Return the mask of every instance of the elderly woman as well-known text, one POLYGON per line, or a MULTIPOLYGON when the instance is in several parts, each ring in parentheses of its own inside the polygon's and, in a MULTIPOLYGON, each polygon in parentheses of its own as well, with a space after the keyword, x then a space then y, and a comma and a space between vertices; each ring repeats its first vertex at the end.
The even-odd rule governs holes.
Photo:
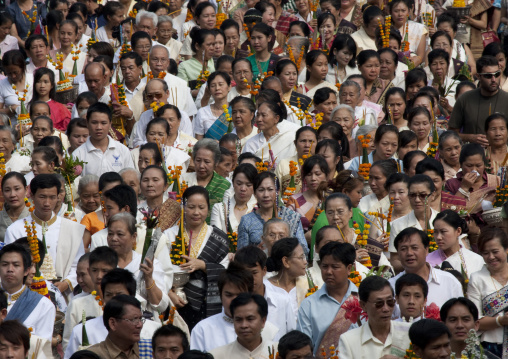
MULTIPOLYGON (((351 160, 357 158, 363 154, 363 149, 362 144, 359 138, 361 136, 365 137, 368 135, 370 136, 370 140, 369 145, 367 148, 367 152, 369 155, 375 150, 374 141, 376 132, 378 128, 378 125, 368 124, 370 125, 365 125, 358 128, 356 132, 355 141, 355 145, 350 148, 355 148, 357 153, 356 156, 351 156, 351 160)), ((344 165, 347 169, 352 162, 350 161, 344 165)))
POLYGON ((191 186, 183 194, 182 199, 185 203, 184 224, 175 226, 165 232, 173 245, 177 240, 184 242, 187 248, 183 257, 186 262, 178 266, 173 264, 174 270, 190 273, 190 280, 184 287, 184 291, 188 299, 188 303, 184 302, 172 289, 168 295, 191 330, 201 320, 212 315, 220 313, 221 309, 220 299, 218 295, 218 279, 220 274, 228 265, 228 257, 229 243, 226 233, 213 226, 209 226, 206 221, 209 216, 209 209, 211 205, 207 190, 200 186, 191 186), (180 229, 182 229, 182 238, 177 237, 180 229))
MULTIPOLYGON (((361 89, 360 85, 356 82, 352 80, 346 80, 341 86, 339 92, 339 100, 340 104, 347 105, 355 109, 355 126, 361 126, 369 124, 377 125, 376 114, 373 109, 364 107, 361 100, 361 89)), ((353 134, 355 132, 353 129, 353 134)))
POLYGON ((355 121, 355 113, 354 109, 350 106, 345 104, 341 104, 335 107, 330 116, 331 121, 337 122, 342 128, 344 133, 347 137, 349 142, 349 149, 350 159, 358 155, 357 147, 355 141, 352 134, 355 121))
POLYGON ((485 133, 490 146, 485 150, 485 154, 490 165, 490 174, 497 174, 499 169, 507 165, 508 161, 508 121, 505 115, 500 113, 495 113, 487 118, 485 122, 485 133))
POLYGON ((183 132, 179 129, 181 124, 182 116, 180 110, 175 106, 171 104, 165 104, 157 110, 154 114, 154 118, 158 117, 163 118, 168 122, 170 127, 170 131, 169 135, 166 140, 165 145, 175 147, 185 152, 189 152, 197 141, 195 138, 190 136, 183 132))
POLYGON ((290 225, 290 236, 296 236, 307 254, 308 248, 299 215, 289 208, 277 206, 277 194, 275 174, 266 171, 258 174, 255 179, 253 184, 255 196, 258 204, 258 208, 247 214, 242 217, 238 229, 238 248, 244 247, 251 244, 257 245, 261 242, 261 238, 263 227, 266 222, 274 217, 274 211, 276 208, 277 217, 282 219, 290 225))
POLYGON ((237 85, 231 89, 233 97, 241 96, 251 98, 250 90, 252 85, 253 75, 252 66, 250 61, 244 58, 245 59, 236 59, 233 63, 232 67, 233 73, 233 79, 237 85))
POLYGON ((182 42, 176 40, 171 36, 175 30, 173 24, 173 19, 167 15, 163 15, 158 17, 157 30, 157 38, 160 43, 164 45, 170 49, 170 58, 174 59, 178 59, 182 46, 182 42))
POLYGON ((77 192, 79 199, 77 206, 75 206, 75 212, 77 221, 80 222, 83 216, 86 214, 93 212, 97 210, 101 204, 100 199, 100 195, 98 186, 99 178, 98 176, 91 174, 81 177, 78 185, 77 192), (79 214, 81 218, 77 218, 79 214))
POLYGON ((307 110, 310 106, 312 99, 307 96, 294 91, 295 87, 298 83, 298 69, 295 63, 288 59, 282 59, 277 62, 275 69, 275 75, 280 79, 282 86, 283 95, 283 99, 285 102, 289 102, 291 106, 297 107, 303 111, 307 110))
POLYGON ((188 186, 200 186, 206 188, 209 194, 209 207, 207 217, 207 223, 210 223, 210 217, 213 206, 217 203, 221 203, 223 200, 225 192, 230 188, 231 184, 229 181, 218 174, 214 170, 220 160, 221 154, 218 142, 211 139, 201 139, 194 146, 192 154, 192 158, 194 162, 195 172, 191 173, 186 173, 181 179, 186 182, 188 186))
POLYGON ((13 172, 15 171, 25 175, 31 171, 30 160, 30 156, 21 156, 16 150, 16 141, 9 127, 5 126, 0 126, 0 152, 4 153, 3 157, 5 160, 5 170, 8 172, 13 172))
POLYGON ((446 181, 456 176, 457 173, 460 169, 460 165, 459 158, 461 150, 463 143, 459 135, 454 131, 444 131, 439 137, 439 142, 438 147, 440 160, 444 168, 445 180, 446 181))
POLYGON ((261 237, 262 242, 261 247, 267 254, 267 256, 270 256, 273 245, 279 240, 290 236, 290 229, 289 224, 281 219, 277 218, 272 218, 266 222, 263 226, 263 233, 261 237))
POLYGON ((242 96, 238 96, 230 102, 230 106, 232 110, 231 117, 233 122, 234 128, 232 132, 236 134, 240 140, 240 146, 243 148, 249 139, 253 137, 257 134, 257 129, 253 126, 256 110, 254 102, 250 99, 242 96))
POLYGON ((17 172, 8 172, 3 178, 1 184, 2 195, 5 202, 2 211, 0 211, 0 237, 4 239, 6 229, 14 222, 18 219, 27 217, 30 213, 25 204, 24 200, 27 195, 27 186, 25 178, 23 175, 17 172))

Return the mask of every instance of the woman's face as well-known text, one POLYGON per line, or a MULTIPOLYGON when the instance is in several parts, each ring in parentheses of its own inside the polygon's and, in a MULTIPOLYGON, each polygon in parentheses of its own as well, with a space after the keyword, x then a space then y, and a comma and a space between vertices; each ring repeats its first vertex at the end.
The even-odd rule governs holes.
POLYGON ((420 89, 426 86, 427 85, 423 82, 425 81, 420 81, 413 84, 408 85, 407 91, 407 95, 408 99, 413 99, 420 89))
POLYGON ((452 25, 448 22, 442 22, 437 26, 437 30, 439 31, 443 31, 449 35, 452 39, 452 41, 455 37, 455 33, 453 30, 452 25))
POLYGON ((62 12, 64 20, 67 16, 69 11, 69 5, 65 3, 61 2, 58 2, 56 8, 53 10, 57 10, 62 12))
POLYGON ((342 126, 344 132, 349 139, 351 138, 352 131, 354 123, 354 119, 351 117, 351 113, 346 109, 344 108, 336 111, 332 120, 336 122, 342 126))
POLYGON ((304 180, 306 184, 308 189, 312 191, 317 191, 319 187, 322 183, 327 181, 327 174, 321 170, 320 166, 319 165, 315 165, 310 173, 309 173, 302 179, 304 180))
POLYGON ((386 105, 387 107, 390 111, 390 116, 394 122, 395 121, 402 119, 404 115, 406 108, 406 104, 404 100, 400 94, 399 93, 395 93, 386 99, 386 105))
POLYGON ((413 106, 416 107, 424 107, 429 111, 429 115, 433 113, 432 103, 430 99, 428 97, 424 96, 420 96, 414 101, 413 106))
POLYGON ((274 181, 270 178, 265 178, 254 192, 254 195, 257 201, 259 207, 263 209, 273 208, 276 198, 276 190, 274 181))
POLYGON ((368 181, 373 193, 378 197, 382 197, 386 196, 386 191, 384 186, 387 179, 386 177, 379 166, 373 166, 370 170, 369 175, 369 179, 368 181))
POLYGON ((414 141, 409 142, 406 146, 402 147, 399 147, 397 152, 398 154, 399 160, 403 160, 403 159, 408 152, 413 151, 418 149, 417 144, 417 139, 412 140, 414 141))
POLYGON ((216 24, 216 13, 213 7, 214 6, 209 6, 205 8, 196 21, 198 25, 202 28, 210 30, 214 29, 216 24))
POLYGON ((434 223, 434 238, 439 248, 443 251, 452 250, 455 248, 459 249, 459 244, 458 237, 461 233, 461 228, 454 228, 449 224, 443 220, 436 220, 434 223))
POLYGON ((260 131, 267 131, 272 129, 276 126, 280 119, 278 115, 277 115, 270 109, 266 103, 264 103, 259 106, 257 113, 256 120, 256 125, 260 131))
POLYGON ((165 119, 168 123, 170 127, 170 134, 174 134, 178 131, 180 124, 181 120, 174 109, 166 109, 162 115, 161 117, 165 119))
POLYGON ((410 205, 408 193, 408 187, 407 183, 402 182, 398 182, 393 184, 389 187, 389 197, 393 200, 394 209, 400 210, 409 208, 410 205))
POLYGON ((17 83, 23 79, 24 74, 23 69, 16 65, 9 65, 4 67, 4 72, 10 83, 13 84, 17 83))
POLYGON ((361 66, 359 66, 359 69, 362 75, 368 82, 372 82, 378 78, 380 73, 380 62, 378 58, 377 57, 373 57, 369 59, 361 66))
POLYGON ((240 89, 246 89, 252 82, 253 78, 253 74, 251 69, 249 65, 245 60, 240 62, 236 63, 233 69, 233 77, 235 82, 240 89))
POLYGON ((425 114, 420 114, 415 116, 414 116, 409 126, 410 130, 412 130, 416 134, 419 141, 421 141, 425 139, 429 136, 431 127, 430 120, 425 114))
POLYGON ((300 14, 304 14, 308 12, 309 10, 309 4, 307 0, 295 0, 295 3, 297 10, 300 14))
POLYGON ((476 180, 480 180, 485 168, 485 164, 484 163, 483 158, 480 154, 476 154, 465 158, 464 163, 461 163, 462 170, 464 174, 470 173, 475 170, 481 175, 476 180))
POLYGON ((100 203, 100 196, 98 186, 98 182, 91 182, 84 187, 80 195, 80 205, 82 209, 83 209, 85 213, 89 213, 95 211, 99 207, 100 203))
POLYGON ((86 118, 86 114, 88 109, 90 106, 90 104, 85 100, 83 100, 76 104, 79 116, 82 118, 86 118))
POLYGON ((275 11, 272 7, 268 6, 263 14, 262 18, 262 22, 270 26, 272 26, 272 24, 275 20, 275 11))
POLYGON ((74 150, 80 146, 85 143, 89 135, 89 131, 88 128, 86 128, 75 126, 70 136, 69 137, 70 146, 72 150, 74 150))
POLYGON ((429 67, 431 72, 436 80, 438 77, 442 81, 444 81, 446 76, 448 72, 448 64, 445 58, 439 57, 440 58, 436 58, 430 63, 429 67))
POLYGON ((508 132, 507 128, 506 123, 503 119, 495 119, 490 122, 486 134, 487 139, 490 145, 494 147, 500 147, 506 145, 508 141, 508 132))
POLYGON ((160 43, 165 44, 166 44, 170 41, 173 29, 173 26, 171 22, 167 21, 158 24, 157 29, 157 37, 160 43))
POLYGON ((335 58, 338 63, 339 67, 344 67, 348 66, 349 63, 353 57, 354 54, 346 47, 339 50, 335 49, 334 54, 335 58))
POLYGON ((39 153, 34 153, 36 154, 32 154, 31 167, 35 177, 39 174, 50 174, 54 172, 55 164, 46 162, 43 158, 43 154, 39 153))
POLYGON ((198 150, 195 154, 194 158, 195 168, 196 174, 198 179, 206 179, 212 176, 216 165, 215 160, 214 153, 207 149, 203 148, 198 150))
POLYGON ((208 204, 205 197, 201 194, 194 194, 188 198, 185 208, 185 216, 186 224, 190 227, 198 227, 203 225, 207 218, 209 209, 208 204))
POLYGON ((364 26, 365 31, 369 37, 374 38, 375 38, 376 31, 379 27, 379 22, 384 25, 385 21, 384 17, 382 16, 378 16, 374 18, 373 18, 368 25, 369 26, 364 26))
POLYGON ((348 105, 354 109, 358 104, 360 100, 360 93, 355 86, 342 86, 339 92, 339 99, 341 104, 345 104, 348 105))
POLYGON ((204 55, 206 59, 210 59, 214 56, 215 46, 215 36, 211 35, 207 35, 209 36, 206 36, 202 45, 196 45, 196 49, 199 51, 204 51, 204 55))
POLYGON ((450 56, 451 58, 452 50, 453 50, 452 45, 448 40, 446 36, 440 36, 435 39, 433 49, 441 49, 446 51, 450 56))
POLYGON ((322 24, 320 31, 322 35, 326 42, 329 42, 333 37, 335 31, 335 27, 332 20, 328 17, 322 24))
POLYGON ((252 129, 252 122, 254 118, 255 113, 251 112, 251 110, 243 103, 239 102, 234 105, 232 109, 232 119, 234 127, 238 130, 243 128, 252 129))
POLYGON ((60 41, 62 47, 69 47, 74 43, 76 42, 77 34, 74 27, 70 24, 66 23, 60 27, 58 32, 60 41))
POLYGON ((161 16, 169 14, 168 13, 168 9, 164 7, 162 7, 158 9, 155 13, 157 16, 161 16))
POLYGON ((283 69, 279 76, 279 78, 281 82, 283 90, 284 93, 288 92, 295 87, 298 75, 298 73, 296 67, 290 64, 287 64, 283 69))
POLYGON ((262 52, 266 50, 271 39, 271 37, 268 37, 262 33, 258 31, 253 31, 251 35, 251 45, 256 52, 262 52))
POLYGON ((253 185, 244 173, 239 173, 234 177, 233 182, 233 187, 235 195, 236 201, 245 202, 249 200, 252 196, 254 192, 253 189, 253 185))
POLYGON ((315 110, 316 109, 318 113, 323 113, 323 121, 326 122, 330 121, 330 117, 333 110, 337 105, 337 98, 335 93, 331 93, 328 99, 320 104, 315 106, 315 110))
POLYGON ((27 188, 22 184, 20 180, 15 177, 11 177, 11 178, 4 182, 2 187, 2 193, 6 203, 12 208, 19 208, 25 205, 24 199, 27 195, 27 188))
POLYGON ((302 158, 303 155, 314 155, 317 142, 317 139, 315 135, 312 131, 303 131, 295 141, 295 145, 297 152, 298 158, 302 158))
POLYGON ((218 102, 226 98, 230 90, 230 86, 229 86, 224 78, 225 77, 218 75, 220 76, 217 76, 210 82, 209 87, 210 92, 215 102, 218 102))
POLYGON ((435 190, 434 194, 438 197, 442 194, 441 193, 444 182, 443 178, 440 177, 439 174, 434 171, 426 171, 421 174, 423 174, 429 176, 432 180, 435 186, 435 190))
POLYGON ((289 266, 290 267, 286 269, 291 277, 300 277, 306 274, 307 260, 303 248, 299 244, 294 250, 290 257, 287 258, 289 266))
POLYGON ((363 195, 363 191, 364 187, 363 184, 360 184, 350 192, 344 191, 342 192, 347 195, 350 199, 354 208, 357 208, 363 195))
POLYGON ((289 37, 298 36, 305 37, 305 35, 303 31, 300 26, 296 25, 291 26, 291 27, 289 31, 289 37))
POLYGON ((225 46, 225 40, 222 34, 218 34, 215 38, 214 53, 214 57, 219 57, 223 54, 225 46))
POLYGON ((408 176, 411 177, 415 175, 415 169, 417 164, 427 156, 419 155, 421 154, 417 155, 416 155, 411 159, 409 168, 407 172, 408 176))
POLYGON ((34 123, 34 124, 30 130, 31 133, 34 139, 35 144, 38 145, 38 144, 42 138, 49 136, 52 134, 51 128, 49 123, 45 120, 39 120, 34 123))
POLYGON ((157 163, 155 163, 155 154, 153 150, 149 149, 145 149, 140 151, 138 162, 138 166, 140 173, 143 172, 144 169, 150 165, 160 165, 157 163))
POLYGON ((107 237, 108 247, 114 250, 117 254, 126 255, 132 251, 136 242, 137 233, 131 234, 128 230, 127 224, 124 221, 120 220, 112 223, 108 223, 108 233, 107 237))
POLYGON ((385 52, 380 55, 380 70, 379 74, 380 78, 388 80, 392 80, 395 76, 395 72, 397 67, 397 62, 394 61, 392 56, 389 52, 385 52))
POLYGON ((483 250, 480 253, 486 263, 487 267, 490 272, 498 272, 506 267, 508 253, 508 249, 503 248, 499 238, 495 238, 485 243, 483 250))
POLYGON ((119 9, 113 15, 109 17, 107 17, 107 19, 110 25, 113 27, 119 26, 124 19, 125 19, 125 15, 123 10, 119 9))
POLYGON ((50 93, 53 86, 49 75, 45 74, 39 80, 35 85, 35 89, 36 93, 38 93, 40 97, 44 98, 45 96, 49 96, 50 93))
POLYGON ((152 125, 151 125, 146 135, 147 141, 147 142, 152 143, 156 143, 160 145, 165 144, 168 136, 166 132, 166 128, 161 124, 154 124, 152 125))
POLYGON ((76 42, 77 42, 80 40, 85 30, 85 25, 83 21, 84 20, 75 19, 72 20, 77 24, 78 33, 77 31, 76 42))
POLYGON ((147 199, 154 199, 161 198, 167 186, 164 180, 162 171, 155 168, 152 168, 143 173, 140 186, 142 195, 147 199))
POLYGON ((381 138, 379 142, 375 144, 376 146, 376 154, 380 156, 383 159, 388 159, 392 157, 396 153, 398 145, 398 136, 393 132, 386 132, 381 138))
POLYGON ((325 79, 328 72, 328 61, 325 55, 324 54, 319 56, 315 62, 310 66, 307 65, 307 71, 311 72, 310 73, 310 76, 317 79, 323 80, 325 79))
POLYGON ((440 157, 449 165, 453 167, 459 166, 459 158, 461 149, 461 145, 458 139, 454 138, 449 138, 443 142, 442 147, 439 151, 440 157))
POLYGON ((325 213, 329 224, 332 225, 337 226, 342 229, 349 226, 349 221, 352 217, 353 214, 352 209, 349 209, 345 201, 341 198, 337 198, 328 201, 325 209, 325 213))
POLYGON ((405 22, 408 17, 409 13, 409 9, 405 3, 403 2, 399 2, 399 3, 395 5, 392 9, 391 14, 393 21, 394 24, 396 28, 400 28, 405 22))
POLYGON ((151 46, 150 41, 149 39, 143 38, 144 39, 139 39, 136 43, 135 48, 134 46, 133 50, 140 55, 143 61, 146 61, 148 57, 150 50, 151 46))
POLYGON ((340 160, 340 157, 337 156, 333 150, 333 149, 328 146, 322 146, 317 154, 322 156, 325 160, 326 161, 331 172, 331 173, 335 174, 335 171, 336 167, 340 160))
POLYGON ((240 38, 239 33, 234 27, 230 27, 232 28, 225 29, 224 33, 226 38, 226 46, 229 52, 234 51, 238 48, 240 38))

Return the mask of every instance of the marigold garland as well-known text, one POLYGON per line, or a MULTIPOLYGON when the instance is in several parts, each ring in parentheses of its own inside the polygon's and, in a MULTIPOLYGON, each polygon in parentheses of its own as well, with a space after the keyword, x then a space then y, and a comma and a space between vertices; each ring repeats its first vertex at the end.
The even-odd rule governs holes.
MULTIPOLYGON (((363 234, 359 228, 359 224, 354 221, 353 223, 353 227, 357 236, 357 238, 356 243, 357 243, 359 247, 364 249, 367 245, 367 241, 369 233, 370 226, 370 222, 368 221, 365 222, 364 227, 363 234)), ((361 260, 360 262, 363 264, 368 268, 372 268, 372 264, 370 256, 369 257, 361 260)))
POLYGON ((359 287, 360 284, 362 280, 362 278, 360 274, 353 265, 353 268, 348 277, 350 281, 358 287, 359 287))
POLYGON ((364 135, 366 136, 361 135, 357 138, 361 141, 363 151, 362 158, 362 162, 359 166, 358 174, 364 178, 366 180, 370 179, 369 178, 369 174, 371 166, 368 159, 367 149, 369 146, 371 138, 370 134, 364 135))
POLYGON ((3 152, 0 152, 0 177, 3 177, 6 173, 6 168, 4 154, 3 152))
POLYGON ((318 290, 318 286, 315 285, 313 281, 312 277, 309 272, 307 268, 306 270, 306 274, 309 288, 305 296, 305 298, 306 298, 313 294, 318 290))
POLYGON ((34 9, 32 17, 29 16, 27 12, 23 10, 22 13, 29 21, 30 23, 30 28, 27 34, 27 38, 32 34, 35 32, 35 23, 37 19, 37 7, 38 6, 34 5, 34 9))
POLYGON ((296 191, 295 178, 298 170, 297 164, 294 160, 289 162, 290 176, 290 181, 288 187, 286 187, 285 191, 283 194, 283 201, 286 205, 288 200, 296 191))
POLYGON ((104 304, 101 297, 100 298, 100 294, 99 296, 96 291, 92 291, 91 293, 94 297, 94 298, 98 303, 100 307, 104 310, 104 304))
POLYGON ((36 226, 35 221, 32 221, 31 227, 25 217, 24 222, 25 231, 27 235, 27 240, 30 247, 32 258, 32 262, 35 264, 36 272, 33 278, 32 283, 30 289, 48 298, 50 298, 46 282, 42 276, 40 272, 41 259, 39 251, 39 242, 37 238, 36 226))

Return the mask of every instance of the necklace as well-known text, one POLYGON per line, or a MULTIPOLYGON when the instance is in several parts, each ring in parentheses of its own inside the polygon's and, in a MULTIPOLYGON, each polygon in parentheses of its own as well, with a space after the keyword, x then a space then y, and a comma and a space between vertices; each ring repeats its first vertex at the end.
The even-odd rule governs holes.
POLYGON ((498 291, 496 284, 495 286, 494 277, 493 279, 492 275, 490 275, 492 283, 497 294, 497 298, 501 299, 499 298, 501 298, 501 294, 499 293, 500 289, 498 291))
POLYGON ((239 206, 235 205, 235 209, 238 209, 239 211, 243 211, 247 209, 248 207, 246 204, 245 206, 240 208, 239 206))

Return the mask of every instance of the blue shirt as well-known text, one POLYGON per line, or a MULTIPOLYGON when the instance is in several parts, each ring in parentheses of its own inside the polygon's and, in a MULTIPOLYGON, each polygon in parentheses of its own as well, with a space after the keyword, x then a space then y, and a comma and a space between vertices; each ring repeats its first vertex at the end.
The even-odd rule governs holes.
MULTIPOLYGON (((319 346, 324 335, 336 316, 340 308, 353 292, 358 294, 358 289, 355 284, 349 281, 349 286, 347 292, 340 303, 334 298, 328 295, 325 284, 317 291, 312 295, 304 299, 301 304, 298 312, 297 323, 297 329, 310 337, 314 346, 314 354, 317 354, 320 349, 319 346)), ((348 331, 358 327, 357 323, 352 323, 348 331)))
MULTIPOLYGON (((359 169, 360 160, 362 159, 362 155, 358 156, 355 156, 351 161, 347 163, 346 169, 353 171, 358 171, 359 169)), ((368 156, 368 160, 371 165, 375 162, 374 161, 373 157, 374 151, 372 151, 368 156)), ((399 165, 402 173, 403 169, 402 161, 398 160, 395 160, 399 162, 399 165)), ((391 159, 395 159, 392 156, 391 159)))

